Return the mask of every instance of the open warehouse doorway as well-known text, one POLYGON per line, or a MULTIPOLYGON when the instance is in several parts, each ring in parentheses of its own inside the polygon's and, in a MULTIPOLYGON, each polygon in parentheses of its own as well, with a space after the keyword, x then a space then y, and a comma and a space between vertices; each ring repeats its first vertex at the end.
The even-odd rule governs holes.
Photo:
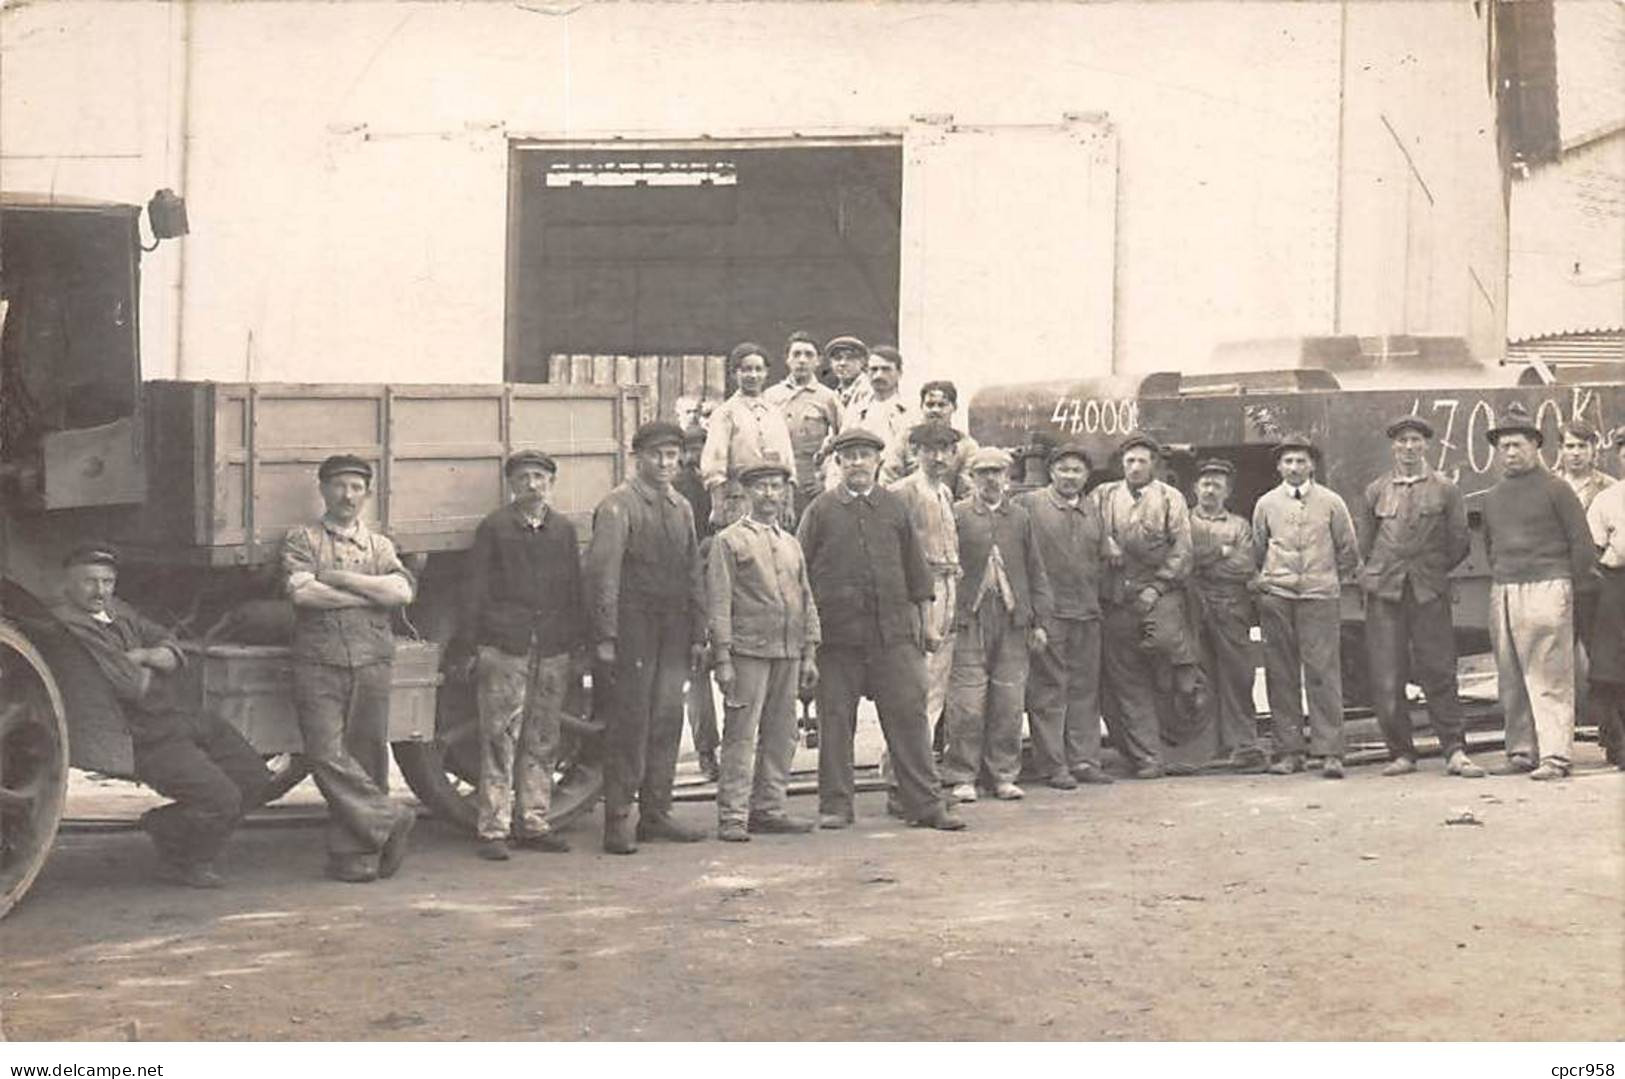
POLYGON ((789 331, 805 329, 822 339, 849 332, 872 342, 896 342, 898 334, 902 144, 900 136, 850 139, 568 143, 514 142, 511 151, 506 355, 505 374, 510 381, 625 381, 652 382, 649 371, 660 370, 660 411, 667 414, 672 391, 722 395, 720 356, 741 340, 757 340, 773 354, 773 377, 782 377, 782 344, 789 331))

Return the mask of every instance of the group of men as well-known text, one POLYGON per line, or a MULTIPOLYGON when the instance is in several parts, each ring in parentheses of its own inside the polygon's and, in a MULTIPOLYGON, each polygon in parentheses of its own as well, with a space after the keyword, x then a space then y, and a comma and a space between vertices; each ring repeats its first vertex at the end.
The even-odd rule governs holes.
MULTIPOLYGON (((1394 466, 1366 486, 1358 525, 1341 497, 1316 480, 1321 450, 1305 435, 1286 434, 1273 449, 1279 479, 1245 519, 1228 509, 1237 470, 1221 457, 1197 462, 1193 506, 1173 484, 1160 442, 1136 431, 1117 447, 1121 477, 1090 488, 1091 451, 1074 442, 1049 449, 1047 485, 1013 495, 1011 454, 975 444, 953 426, 954 386, 927 382, 919 411, 898 403, 901 354, 842 336, 823 349, 835 384, 819 382, 817 342, 798 332, 787 343, 788 378, 769 388, 764 350, 742 344, 731 357, 738 388, 701 433, 656 421, 635 432, 631 475, 598 504, 584 561, 573 524, 550 505, 559 464, 540 450, 519 450, 504 462, 509 499, 478 526, 447 669, 476 681, 481 754, 477 853, 506 861, 512 849, 568 851, 547 820, 564 695, 590 669, 604 731, 604 850, 629 855, 643 842, 704 839, 670 813, 685 703, 711 705, 710 678, 722 692, 716 834, 725 841, 848 827, 855 821, 853 743, 859 701, 873 699, 886 745, 888 811, 920 827, 961 830, 960 802, 1021 799, 1023 717, 1032 739, 1029 772, 1056 789, 1115 782, 1101 761, 1102 723, 1133 778, 1216 771, 1343 774, 1340 592, 1349 585, 1363 596, 1372 702, 1391 755, 1386 776, 1417 771, 1406 683, 1420 684, 1450 775, 1484 776, 1467 752, 1456 681, 1449 574, 1469 553, 1467 513, 1460 491, 1427 463, 1434 430, 1415 414, 1387 426, 1394 466), (798 695, 816 702, 818 819, 787 811, 798 695), (1253 710, 1252 626, 1261 631, 1274 752, 1261 743, 1253 710)), ((1488 433, 1504 471, 1481 505, 1492 583, 1490 624, 1506 726, 1505 772, 1552 780, 1568 775, 1576 708, 1590 708, 1618 765, 1625 694, 1625 488, 1594 468, 1598 436, 1579 422, 1566 429, 1561 470, 1543 467, 1539 426, 1515 403, 1488 433)), ((373 476, 365 460, 338 454, 317 470, 325 515, 285 537, 281 574, 296 615, 291 655, 305 755, 330 809, 327 874, 354 883, 389 877, 404 860, 413 817, 386 794, 392 610, 411 602, 417 584, 390 542, 360 519, 373 476)), ((136 774, 177 801, 145 818, 168 879, 216 887, 215 853, 266 781, 258 756, 226 725, 188 714, 165 693, 185 655, 170 635, 112 597, 117 555, 96 546, 71 553, 61 618, 100 663, 136 734, 136 774)), ((1606 439, 1625 466, 1625 426, 1606 439)))

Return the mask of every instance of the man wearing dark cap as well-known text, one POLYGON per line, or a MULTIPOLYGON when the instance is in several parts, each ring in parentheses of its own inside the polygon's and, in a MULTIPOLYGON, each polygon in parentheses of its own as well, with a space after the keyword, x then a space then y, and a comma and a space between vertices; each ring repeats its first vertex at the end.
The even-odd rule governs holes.
POLYGON ((1234 483, 1234 465, 1220 457, 1199 462, 1195 487, 1197 501, 1191 512, 1193 563, 1191 586, 1201 611, 1199 637, 1204 671, 1216 704, 1214 739, 1215 759, 1237 773, 1263 772, 1269 763, 1258 741, 1253 700, 1254 669, 1250 633, 1257 617, 1248 584, 1254 573, 1253 538, 1249 522, 1226 508, 1234 483))
POLYGON ((1498 693, 1505 720, 1505 763, 1498 774, 1527 773, 1536 780, 1562 779, 1569 774, 1575 709, 1575 649, 1573 615, 1577 595, 1595 588, 1595 551, 1584 511, 1571 485, 1546 470, 1538 453, 1544 437, 1525 406, 1514 401, 1486 434, 1503 468, 1503 478, 1485 493, 1481 513, 1491 573, 1490 627, 1497 668, 1498 693))
POLYGON ((1163 775, 1161 714, 1197 716, 1207 709, 1207 690, 1200 669, 1196 644, 1189 630, 1183 592, 1191 565, 1191 530, 1188 508, 1182 493, 1155 477, 1163 455, 1160 443, 1144 432, 1133 432, 1120 443, 1119 452, 1124 478, 1098 487, 1094 496, 1103 521, 1106 569, 1102 597, 1105 609, 1103 661, 1106 689, 1106 712, 1116 723, 1115 735, 1138 779, 1154 779, 1163 775))
POLYGON ((567 851, 567 841, 551 832, 548 816, 560 729, 560 711, 572 676, 585 668, 587 637, 582 598, 579 549, 574 524, 550 505, 558 468, 553 458, 533 448, 513 452, 504 465, 511 501, 480 522, 468 558, 468 574, 453 655, 473 662, 480 726, 480 772, 476 792, 478 854, 489 860, 508 860, 510 840, 521 849, 567 851))
POLYGON ((860 405, 869 397, 872 391, 866 369, 870 351, 864 342, 854 336, 842 335, 831 339, 825 346, 825 356, 831 377, 830 388, 838 395, 843 411, 860 405))
POLYGON ((821 454, 828 439, 841 429, 842 407, 840 397, 816 378, 819 352, 815 338, 801 330, 789 335, 786 347, 787 378, 764 391, 765 399, 780 410, 787 424, 794 456, 794 519, 797 523, 807 504, 823 489, 819 469, 821 454))
POLYGON ((360 515, 371 492, 372 468, 365 460, 344 454, 327 457, 317 471, 326 512, 318 522, 289 529, 280 551, 286 591, 296 610, 292 650, 295 695, 306 759, 329 808, 327 875, 358 884, 393 876, 403 861, 415 816, 410 809, 394 804, 387 794, 389 769, 388 726, 394 645, 392 613, 412 601, 415 585, 388 538, 369 529, 360 515))
POLYGON ((704 592, 692 511, 672 486, 680 462, 682 431, 671 423, 655 422, 640 426, 633 439, 635 475, 608 493, 595 510, 586 568, 588 611, 595 648, 595 683, 606 689, 605 851, 620 854, 634 853, 640 840, 698 841, 705 833, 678 823, 670 817, 674 773, 681 737, 684 681, 703 659, 705 632, 704 592), (634 799, 640 809, 635 831, 630 816, 634 799))
MULTIPOLYGON (((945 380, 932 380, 921 385, 919 414, 920 422, 951 426, 958 403, 957 388, 953 382, 945 380)), ((954 454, 948 464, 944 482, 957 500, 971 494, 970 475, 967 466, 969 459, 980 447, 976 440, 962 433, 954 447, 954 454)), ((906 435, 889 443, 883 455, 881 474, 881 482, 889 487, 898 480, 913 473, 918 463, 911 438, 906 435)))
POLYGON ((1083 493, 1091 470, 1089 453, 1081 444, 1070 442, 1055 446, 1048 455, 1050 485, 1016 497, 1030 515, 1053 596, 1053 613, 1047 624, 1047 644, 1031 655, 1026 701, 1035 767, 1053 788, 1069 790, 1080 784, 1108 784, 1113 781, 1100 762, 1101 574, 1105 530, 1096 503, 1083 493))
POLYGON ((1435 433, 1426 419, 1410 414, 1396 418, 1386 429, 1395 467, 1366 486, 1359 530, 1364 569, 1359 580, 1365 597, 1365 634, 1372 701, 1391 759, 1382 774, 1394 776, 1416 772, 1417 756, 1405 687, 1408 681, 1420 684, 1449 774, 1475 779, 1485 773, 1466 753, 1464 716, 1458 702, 1450 572, 1468 556, 1470 545, 1466 508, 1458 487, 1432 469, 1427 456, 1435 433))
POLYGON ((789 773, 797 739, 796 704, 798 690, 811 690, 818 680, 816 652, 820 637, 818 615, 799 544, 779 524, 784 503, 791 493, 791 469, 779 463, 762 463, 745 468, 737 477, 749 499, 749 512, 714 537, 709 554, 707 600, 716 679, 725 694, 721 771, 718 786, 719 839, 735 842, 748 841, 752 832, 795 834, 812 831, 817 822, 789 816, 786 809, 789 773))
POLYGON ((875 699, 887 748, 898 783, 899 810, 914 824, 948 830, 962 829, 964 823, 944 806, 925 716, 924 626, 933 581, 906 510, 898 496, 875 486, 883 442, 876 434, 861 428, 842 432, 833 446, 842 477, 840 487, 823 493, 809 506, 798 532, 820 618, 823 640, 818 652, 819 796, 822 828, 847 828, 854 820, 853 738, 859 697, 867 695, 875 699))
MULTIPOLYGON (((1587 520, 1598 555, 1599 590, 1590 631, 1591 660, 1587 701, 1587 716, 1597 725, 1607 761, 1625 769, 1625 483, 1617 483, 1597 495, 1587 512, 1587 520)), ((1625 476, 1625 424, 1612 431, 1608 439, 1608 450, 1625 476)))
POLYGON ((233 727, 188 705, 175 674, 186 664, 183 652, 171 633, 114 596, 118 567, 117 553, 103 544, 74 548, 64 561, 65 578, 62 601, 52 612, 91 655, 118 705, 132 740, 135 777, 174 801, 145 813, 140 821, 159 853, 158 877, 166 881, 203 889, 223 885, 214 862, 243 814, 260 803, 269 777, 260 756, 233 727))
MULTIPOLYGON (((707 779, 714 782, 718 777, 717 751, 720 745, 715 703, 708 669, 692 671, 685 693, 685 709, 700 772, 707 779)), ((696 425, 684 429, 682 465, 673 486, 689 503, 693 514, 698 541, 700 563, 704 565, 709 543, 713 533, 711 496, 707 491, 699 468, 700 457, 707 437, 706 428, 696 425)), ((728 499, 722 518, 724 526, 737 518, 739 498, 728 499)))
POLYGON ((1269 767, 1273 774, 1290 774, 1304 769, 1303 706, 1306 685, 1311 736, 1309 752, 1322 760, 1322 775, 1329 779, 1342 779, 1344 745, 1340 639, 1340 581, 1357 579, 1361 558, 1352 519, 1340 495, 1313 480, 1318 452, 1306 434, 1287 434, 1273 449, 1281 484, 1265 493, 1256 503, 1252 520, 1255 564, 1260 567, 1250 586, 1257 595, 1266 669, 1266 685, 1279 759, 1269 767))

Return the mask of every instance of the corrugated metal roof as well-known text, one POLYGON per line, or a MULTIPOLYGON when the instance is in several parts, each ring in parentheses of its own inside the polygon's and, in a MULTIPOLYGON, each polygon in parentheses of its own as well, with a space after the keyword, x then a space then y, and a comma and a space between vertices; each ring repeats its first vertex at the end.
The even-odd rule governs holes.
POLYGON ((1548 364, 1568 364, 1573 363, 1625 365, 1625 326, 1606 329, 1546 335, 1508 344, 1507 359, 1520 362, 1532 362, 1538 360, 1548 364))

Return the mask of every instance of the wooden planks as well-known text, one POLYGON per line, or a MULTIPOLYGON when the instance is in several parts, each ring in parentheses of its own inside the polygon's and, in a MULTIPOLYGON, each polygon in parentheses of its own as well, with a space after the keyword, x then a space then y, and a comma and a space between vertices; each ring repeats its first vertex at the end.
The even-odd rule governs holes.
POLYGON ((726 396, 726 357, 721 355, 695 354, 667 355, 586 355, 554 354, 546 360, 547 381, 557 383, 608 385, 638 385, 646 387, 640 414, 642 422, 654 419, 677 420, 677 404, 682 397, 719 402, 726 396))

